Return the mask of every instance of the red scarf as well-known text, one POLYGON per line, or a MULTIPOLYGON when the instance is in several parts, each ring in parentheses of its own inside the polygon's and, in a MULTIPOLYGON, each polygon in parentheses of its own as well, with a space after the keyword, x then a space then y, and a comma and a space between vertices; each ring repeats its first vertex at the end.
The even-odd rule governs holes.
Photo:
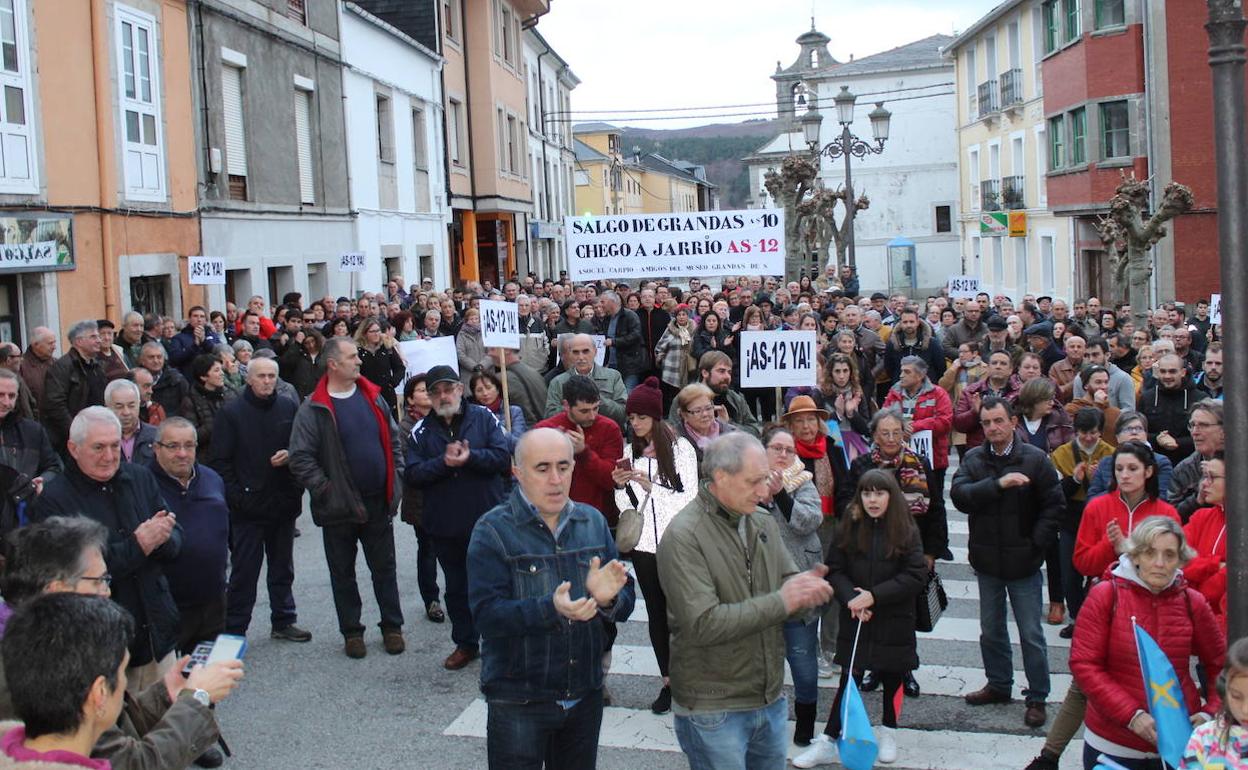
POLYGON ((500 394, 493 402, 486 404, 481 404, 495 414, 501 414, 502 404, 503 402, 500 394))
POLYGON ((794 437, 796 451, 800 459, 813 461, 811 469, 814 477, 814 482, 821 499, 823 516, 827 517, 835 515, 834 498, 834 477, 828 455, 827 436, 819 435, 814 442, 805 442, 794 437))

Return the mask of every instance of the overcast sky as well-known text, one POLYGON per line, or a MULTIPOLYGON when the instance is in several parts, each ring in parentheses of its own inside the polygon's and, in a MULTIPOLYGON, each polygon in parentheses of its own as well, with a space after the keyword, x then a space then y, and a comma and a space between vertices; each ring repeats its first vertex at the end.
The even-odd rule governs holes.
POLYGON ((948 34, 965 29, 997 5, 999 0, 689 0, 551 0, 551 13, 541 18, 537 28, 582 82, 572 93, 573 121, 606 120, 624 125, 667 128, 767 117, 768 106, 684 112, 681 120, 639 120, 635 118, 683 113, 642 114, 633 110, 775 104, 773 73, 778 59, 784 68, 794 63, 800 50, 793 39, 809 29, 812 12, 819 30, 830 37, 829 50, 836 59, 860 58, 939 33, 948 34), (752 112, 760 114, 710 118, 704 116, 752 112))

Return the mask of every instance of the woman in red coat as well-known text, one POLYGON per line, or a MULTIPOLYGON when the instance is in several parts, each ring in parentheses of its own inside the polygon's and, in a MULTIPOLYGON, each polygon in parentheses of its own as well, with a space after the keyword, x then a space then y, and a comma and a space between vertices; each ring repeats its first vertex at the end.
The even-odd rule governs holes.
POLYGON ((1091 589, 1078 615, 1069 663, 1076 682, 1086 695, 1084 770, 1094 769, 1101 753, 1130 770, 1158 768, 1155 723, 1149 712, 1149 701, 1139 661, 1133 623, 1138 623, 1162 648, 1176 671, 1178 683, 1194 725, 1211 718, 1220 708, 1220 699, 1211 686, 1204 701, 1190 674, 1191 658, 1194 654, 1208 672, 1222 671, 1227 643, 1204 596, 1188 586, 1179 571, 1194 555, 1177 520, 1154 516, 1139 522, 1128 540, 1126 550, 1108 576, 1091 589))
POLYGON ((1227 620, 1225 612, 1227 589, 1227 542, 1226 519, 1223 505, 1225 490, 1225 468, 1223 454, 1220 450, 1213 458, 1204 462, 1200 490, 1200 501, 1211 505, 1196 511, 1184 529, 1189 542, 1198 554, 1184 569, 1184 576, 1194 588, 1204 595, 1218 617, 1225 633, 1227 620))
POLYGON ((925 359, 917 356, 907 356, 901 360, 901 374, 898 382, 890 388, 882 408, 898 405, 907 421, 907 432, 911 434, 928 430, 932 430, 932 467, 938 483, 937 489, 942 489, 947 468, 950 437, 953 424, 953 407, 948 394, 944 389, 936 386, 927 378, 928 365, 925 359))
POLYGON ((1151 516, 1164 516, 1181 523, 1177 510, 1160 498, 1157 461, 1151 449, 1144 443, 1131 441, 1118 445, 1112 457, 1113 479, 1108 493, 1095 498, 1086 505, 1078 530, 1073 558, 1074 568, 1087 577, 1100 578, 1126 548, 1127 536, 1138 523, 1151 516))

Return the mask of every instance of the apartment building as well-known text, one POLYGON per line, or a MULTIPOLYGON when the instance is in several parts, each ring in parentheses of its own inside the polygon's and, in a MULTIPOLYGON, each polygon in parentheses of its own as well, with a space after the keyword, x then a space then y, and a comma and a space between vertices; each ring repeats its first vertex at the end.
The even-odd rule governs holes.
POLYGON ((523 31, 524 60, 527 77, 529 166, 532 170, 533 205, 529 221, 529 246, 527 259, 517 267, 522 275, 533 271, 539 278, 557 278, 559 271, 568 268, 564 240, 564 217, 574 212, 575 190, 573 170, 576 159, 570 119, 571 92, 580 82, 567 63, 534 27, 523 31))
POLYGON ((1003 3, 962 33, 943 50, 955 65, 959 180, 959 214, 967 274, 979 276, 986 290, 1019 299, 1027 293, 1071 298, 1075 290, 1071 243, 1071 220, 1049 211, 1048 153, 1050 136, 1044 101, 1042 4, 1037 0, 1019 0, 1003 3))

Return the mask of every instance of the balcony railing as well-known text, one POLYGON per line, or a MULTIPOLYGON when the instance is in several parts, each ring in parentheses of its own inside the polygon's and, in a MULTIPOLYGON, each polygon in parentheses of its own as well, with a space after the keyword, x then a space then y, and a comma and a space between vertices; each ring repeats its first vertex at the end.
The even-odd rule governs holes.
POLYGON ((1000 180, 993 179, 980 181, 981 199, 981 208, 985 211, 1002 211, 1001 188, 1001 184, 1000 180))
POLYGON ((979 85, 977 90, 978 112, 978 117, 981 119, 989 116, 995 113, 999 112, 997 86, 997 80, 989 80, 979 85))
POLYGON ((1001 192, 1002 208, 1006 210, 1018 210, 1026 208, 1025 181, 1025 176, 1009 176, 1001 179, 1001 192))
POLYGON ((1023 103, 1023 93, 1022 70, 1017 68, 1008 70, 1000 75, 1000 105, 1004 109, 1023 103))

